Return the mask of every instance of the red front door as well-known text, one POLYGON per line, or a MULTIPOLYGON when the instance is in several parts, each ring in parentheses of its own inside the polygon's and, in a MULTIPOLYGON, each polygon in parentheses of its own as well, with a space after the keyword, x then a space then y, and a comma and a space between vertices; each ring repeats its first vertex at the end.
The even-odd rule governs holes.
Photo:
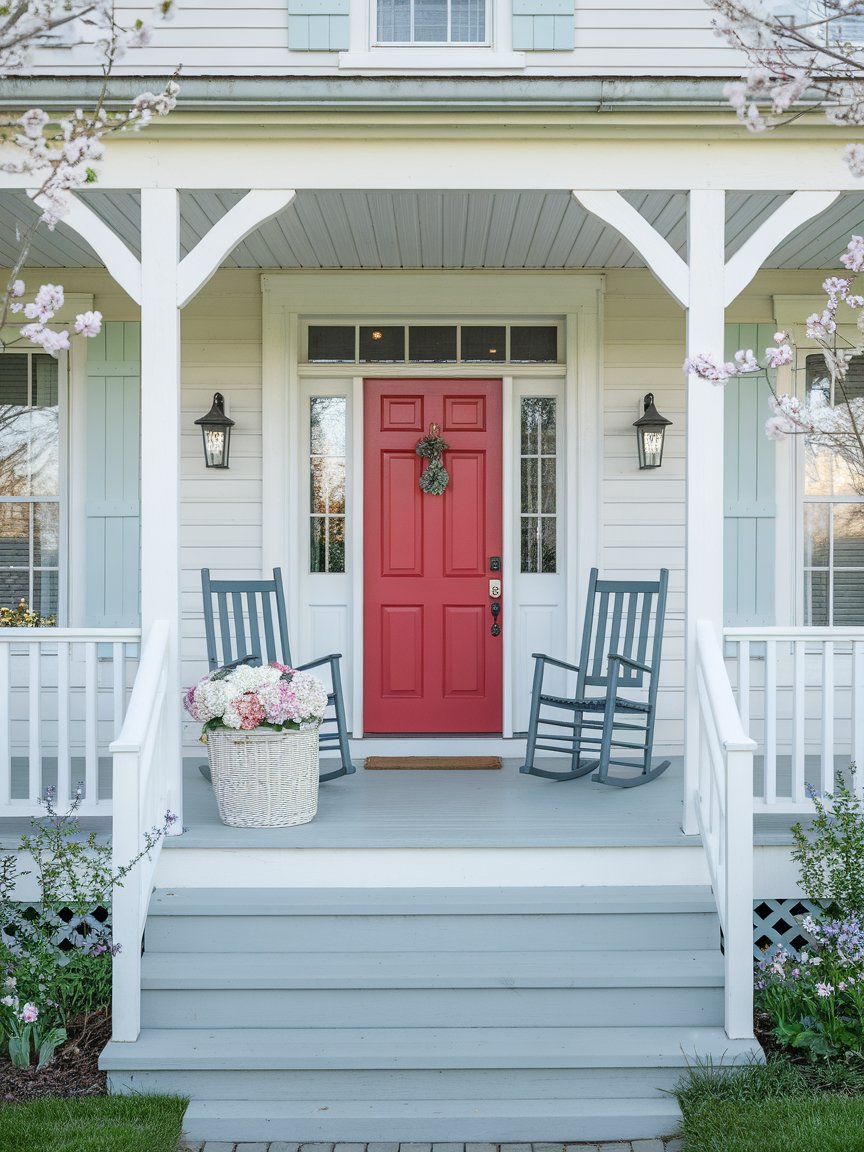
POLYGON ((365 381, 364 456, 364 729, 368 732, 500 732, 502 724, 502 637, 493 634, 489 580, 503 575, 490 569, 490 559, 502 554, 501 380, 454 380, 369 380, 365 381), (449 446, 443 461, 451 479, 443 495, 425 494, 417 485, 425 462, 414 449, 433 421, 449 446))

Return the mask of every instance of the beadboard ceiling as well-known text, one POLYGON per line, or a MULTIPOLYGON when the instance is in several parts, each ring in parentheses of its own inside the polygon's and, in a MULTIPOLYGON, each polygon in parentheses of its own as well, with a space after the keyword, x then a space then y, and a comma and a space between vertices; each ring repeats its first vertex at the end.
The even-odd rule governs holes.
MULTIPOLYGON (((398 268, 563 269, 644 267, 643 261, 624 240, 584 210, 568 192, 519 192, 311 191, 301 191, 289 207, 244 240, 224 261, 224 267, 304 269, 329 268, 398 268)), ((824 214, 795 231, 764 263, 768 268, 835 268, 851 233, 864 230, 864 193, 846 193, 824 214)), ((181 245, 184 256, 222 215, 245 194, 240 190, 181 192, 181 245)), ((625 197, 667 238, 674 249, 686 259, 686 195, 680 192, 624 192, 625 197)), ((27 263, 32 267, 98 267, 102 263, 86 243, 61 223, 54 232, 37 229, 27 263)), ((785 193, 732 193, 727 194, 726 255, 733 254, 785 198, 785 193)), ((80 195, 138 256, 140 200, 136 193, 94 190, 80 195)), ((23 193, 0 192, 0 263, 9 265, 17 253, 20 232, 32 221, 34 210, 23 193)))

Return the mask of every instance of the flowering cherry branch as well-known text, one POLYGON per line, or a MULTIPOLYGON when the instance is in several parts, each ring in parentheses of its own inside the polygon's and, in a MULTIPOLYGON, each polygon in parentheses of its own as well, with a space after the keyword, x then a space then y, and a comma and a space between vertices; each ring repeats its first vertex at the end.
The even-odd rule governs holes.
MULTIPOLYGON (((29 67, 34 49, 62 30, 65 43, 93 43, 102 56, 103 84, 94 110, 78 109, 54 123, 43 109, 33 108, 14 120, 0 121, 0 171, 33 178, 36 188, 29 194, 42 211, 18 236, 19 251, 0 297, 0 333, 12 315, 22 311, 29 322, 20 329, 20 337, 54 354, 69 347, 69 332, 48 327, 63 302, 63 289, 57 285, 42 285, 29 303, 24 303, 25 285, 20 277, 37 227, 42 224, 52 231, 71 207, 75 190, 97 181, 94 165, 103 158, 106 135, 143 128, 155 117, 163 117, 175 108, 179 87, 173 77, 159 93, 142 92, 125 111, 106 110, 107 85, 114 66, 127 49, 148 43, 153 25, 139 19, 128 29, 115 22, 111 0, 21 0, 8 8, 0 6, 0 77, 29 67)), ((101 328, 101 313, 94 311, 77 315, 73 331, 83 336, 96 336, 101 328)), ((173 14, 174 0, 162 0, 154 6, 154 16, 164 20, 173 14)), ((8 343, 0 337, 0 350, 8 343)))
POLYGON ((772 414, 766 421, 765 430, 770 439, 782 439, 791 435, 807 435, 811 444, 831 449, 849 464, 862 492, 864 488, 864 398, 850 396, 845 385, 852 358, 864 354, 864 343, 854 344, 842 335, 843 310, 849 309, 848 322, 855 323, 859 332, 864 332, 864 295, 852 292, 854 276, 864 271, 864 237, 853 236, 840 260, 852 276, 830 276, 821 285, 826 294, 825 307, 806 318, 806 334, 822 351, 828 377, 804 399, 776 391, 769 372, 794 361, 794 351, 789 334, 781 331, 774 334, 775 345, 765 349, 762 363, 750 348, 736 351, 732 361, 722 362, 708 354, 698 354, 684 361, 684 371, 723 386, 732 378, 764 373, 771 391, 770 404, 772 414))
MULTIPOLYGON (((864 16, 864 0, 821 0, 818 17, 809 15, 810 5, 800 4, 802 19, 776 14, 776 7, 763 0, 705 0, 715 14, 712 22, 717 34, 746 56, 750 69, 742 80, 727 85, 724 91, 742 123, 755 132, 785 124, 822 105, 831 125, 864 125, 864 45, 844 39, 841 21, 852 16, 864 16)), ((864 176, 864 144, 852 143, 845 148, 845 157, 853 175, 864 176)))

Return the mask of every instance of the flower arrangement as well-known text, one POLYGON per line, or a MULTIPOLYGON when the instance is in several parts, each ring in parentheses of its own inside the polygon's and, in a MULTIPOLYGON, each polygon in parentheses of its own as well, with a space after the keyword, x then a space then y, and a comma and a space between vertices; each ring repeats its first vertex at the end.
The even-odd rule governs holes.
POLYGON ((845 1057, 850 1053, 864 1054, 864 925, 855 915, 842 919, 819 921, 807 916, 800 922, 813 943, 797 955, 780 948, 771 959, 758 962, 755 985, 757 1007, 769 1013, 774 1023, 773 1033, 781 1043, 804 1051, 810 1061, 845 1057))
POLYGON ((43 617, 28 607, 26 600, 21 598, 15 608, 0 605, 0 627, 29 627, 34 628, 39 627, 56 626, 56 616, 43 617))
POLYGON ((184 697, 184 707, 191 716, 202 724, 202 741, 206 741, 207 733, 218 729, 251 730, 262 728, 279 731, 318 727, 322 721, 327 704, 327 691, 319 677, 274 662, 268 665, 255 667, 244 664, 215 670, 187 691, 184 697))

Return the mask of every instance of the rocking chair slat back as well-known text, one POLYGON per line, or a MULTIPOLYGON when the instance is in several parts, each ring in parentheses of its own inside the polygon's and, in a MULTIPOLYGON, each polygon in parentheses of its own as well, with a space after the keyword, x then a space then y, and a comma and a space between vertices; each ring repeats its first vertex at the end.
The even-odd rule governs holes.
POLYGON ((209 666, 211 670, 247 657, 252 657, 249 663, 280 662, 290 666, 291 661, 284 596, 280 569, 274 569, 274 579, 253 581, 211 580, 208 569, 202 569, 205 629, 209 666), (219 644, 215 635, 214 606, 219 623, 219 644))

